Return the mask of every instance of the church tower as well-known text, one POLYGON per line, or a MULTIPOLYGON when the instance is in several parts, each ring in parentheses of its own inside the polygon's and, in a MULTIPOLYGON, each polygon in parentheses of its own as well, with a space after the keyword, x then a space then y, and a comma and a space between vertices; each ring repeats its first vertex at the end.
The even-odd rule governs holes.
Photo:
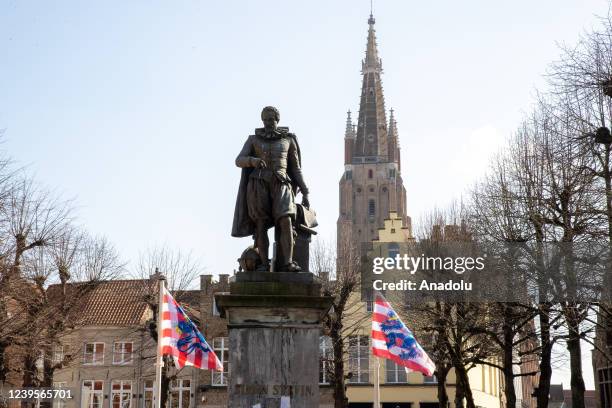
POLYGON ((347 116, 345 135, 345 170, 339 183, 340 205, 337 226, 339 252, 342 245, 349 243, 356 245, 378 239, 378 230, 385 227, 385 220, 394 212, 401 224, 402 235, 405 240, 412 240, 411 221, 406 212, 406 193, 401 175, 401 163, 398 131, 393 109, 390 113, 388 123, 381 80, 382 62, 378 55, 374 17, 370 13, 367 44, 365 58, 362 62, 362 86, 356 127, 349 111, 347 116))

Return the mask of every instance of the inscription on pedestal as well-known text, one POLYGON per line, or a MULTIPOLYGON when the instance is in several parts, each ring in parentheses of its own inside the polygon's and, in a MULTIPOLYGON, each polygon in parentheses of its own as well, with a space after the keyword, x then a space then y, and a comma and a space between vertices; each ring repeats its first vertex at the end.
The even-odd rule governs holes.
POLYGON ((319 296, 320 286, 310 273, 291 274, 275 273, 241 273, 230 287, 230 294, 217 295, 217 304, 228 321, 231 374, 229 388, 229 407, 251 408, 259 403, 261 408, 278 408, 284 406, 280 402, 290 403, 290 408, 311 408, 319 406, 319 351, 320 323, 331 304, 331 298, 319 296))

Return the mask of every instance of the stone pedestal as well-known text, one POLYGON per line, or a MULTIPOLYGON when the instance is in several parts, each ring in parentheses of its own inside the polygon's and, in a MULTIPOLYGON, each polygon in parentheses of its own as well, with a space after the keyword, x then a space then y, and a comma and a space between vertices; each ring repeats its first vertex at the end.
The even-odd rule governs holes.
POLYGON ((283 397, 290 397, 290 408, 315 408, 319 406, 319 341, 321 321, 331 304, 331 298, 320 296, 320 285, 311 273, 265 272, 238 272, 235 281, 230 284, 230 294, 219 294, 215 296, 217 306, 228 321, 230 360, 229 407, 250 408, 259 403, 262 408, 279 408, 283 397))

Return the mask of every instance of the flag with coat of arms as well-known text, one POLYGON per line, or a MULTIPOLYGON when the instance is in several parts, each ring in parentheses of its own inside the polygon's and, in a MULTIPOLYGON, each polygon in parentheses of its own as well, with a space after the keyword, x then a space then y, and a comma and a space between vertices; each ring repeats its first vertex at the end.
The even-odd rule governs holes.
POLYGON ((382 295, 377 293, 372 318, 372 349, 373 355, 392 360, 397 364, 404 367, 409 371, 418 371, 427 376, 433 375, 436 366, 415 338, 413 334, 404 324, 388 302, 384 299, 382 295))
POLYGON ((187 365, 202 369, 207 369, 219 371, 223 371, 223 365, 196 326, 166 288, 162 285, 161 289, 162 291, 160 311, 161 332, 159 337, 161 352, 162 355, 171 355, 173 358, 177 367, 181 368, 187 365))

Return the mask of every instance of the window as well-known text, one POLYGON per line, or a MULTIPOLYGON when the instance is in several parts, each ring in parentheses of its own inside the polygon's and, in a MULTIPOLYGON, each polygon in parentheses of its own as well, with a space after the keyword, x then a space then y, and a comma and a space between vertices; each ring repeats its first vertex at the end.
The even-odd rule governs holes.
POLYGON ((186 379, 176 379, 171 382, 169 399, 168 402, 168 407, 173 408, 191 408, 190 399, 191 388, 190 385, 190 380, 186 379))
POLYGON ((612 368, 604 368, 598 370, 598 377, 600 396, 601 407, 608 407, 612 406, 612 368))
POLYGON ((113 352, 113 364, 132 364, 133 352, 133 342, 115 342, 113 352))
POLYGON ((102 408, 104 396, 103 395, 103 389, 104 381, 90 380, 84 380, 81 395, 81 401, 80 408, 102 408))
POLYGON ((396 170, 394 169, 389 169, 389 178, 395 178, 396 174, 396 170))
MULTIPOLYGON (((52 407, 55 408, 65 408, 66 406, 66 399, 60 399, 59 397, 55 399, 54 398, 52 407)), ((65 382, 53 382, 53 388, 57 389, 61 389, 66 388, 67 383, 65 382)))
POLYGON ((320 351, 319 362, 319 384, 330 384, 330 375, 333 369, 333 352, 332 341, 329 336, 320 336, 319 353, 320 351))
POLYGON ((212 371, 212 386, 224 386, 228 385, 229 365, 228 337, 218 337, 213 339, 213 349, 215 353, 223 365, 224 372, 212 371))
POLYGON ((351 180, 352 178, 352 170, 347 170, 345 173, 345 180, 351 180))
MULTIPOLYGON (((398 254, 399 256, 400 249, 399 244, 395 242, 393 242, 388 245, 388 257, 391 258, 395 258, 398 254)), ((392 232, 394 232, 393 230, 392 228, 392 232)))
POLYGON ((364 294, 366 306, 366 311, 369 312, 373 312, 374 308, 374 298, 373 293, 371 289, 366 289, 366 290, 364 294))
POLYGON ((84 359, 83 364, 92 365, 102 365, 104 362, 104 343, 99 343, 86 343, 84 350, 84 359))
POLYGON ((112 381, 111 386, 111 408, 131 408, 132 386, 132 381, 112 381))
POLYGON ((153 408, 154 382, 153 380, 145 380, 144 382, 143 397, 143 408, 153 408))
POLYGON ((349 381, 352 383, 369 383, 369 336, 356 335, 358 336, 349 336, 349 371, 353 374, 349 381))
POLYGON ((435 375, 431 375, 433 376, 424 376, 424 383, 428 384, 429 383, 437 383, 437 379, 435 375))
POLYGON ((385 360, 386 380, 387 383, 407 383, 407 376, 406 369, 402 366, 397 365, 393 360, 385 360))
POLYGON ((373 178, 373 171, 374 170, 370 169, 368 171, 368 178, 371 179, 373 178))
POLYGON ((376 212, 376 208, 375 201, 376 200, 370 199, 368 203, 368 216, 371 218, 375 217, 376 212))

